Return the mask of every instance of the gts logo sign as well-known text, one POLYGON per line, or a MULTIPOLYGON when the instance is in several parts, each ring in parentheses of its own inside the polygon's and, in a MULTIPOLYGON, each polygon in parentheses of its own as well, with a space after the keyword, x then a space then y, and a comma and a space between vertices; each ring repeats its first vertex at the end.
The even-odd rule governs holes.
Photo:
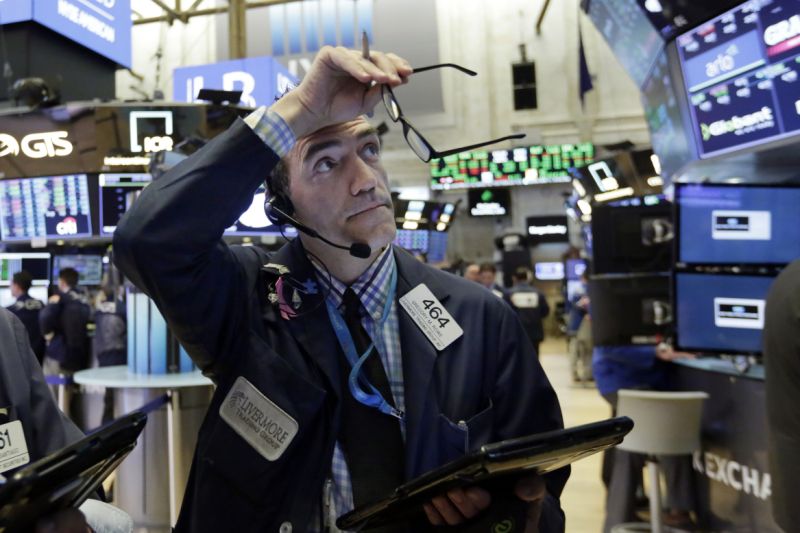
POLYGON ((58 157, 62 157, 71 154, 73 150, 73 146, 71 142, 67 140, 68 132, 64 131, 52 131, 54 132, 35 133, 29 134, 22 138, 20 142, 10 135, 2 133, 0 133, 0 157, 10 156, 18 156, 21 151, 25 156, 35 159, 58 157))

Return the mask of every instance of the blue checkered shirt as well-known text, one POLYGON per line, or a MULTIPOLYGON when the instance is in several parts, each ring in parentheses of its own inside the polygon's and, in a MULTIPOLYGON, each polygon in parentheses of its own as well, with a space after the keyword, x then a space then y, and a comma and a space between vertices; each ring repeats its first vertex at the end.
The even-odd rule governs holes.
MULTIPOLYGON (((405 412, 403 375, 398 315, 396 299, 386 302, 390 288, 391 274, 396 268, 392 247, 388 246, 381 256, 350 286, 359 298, 366 312, 362 319, 362 324, 375 344, 386 372, 396 408, 405 412), (386 304, 392 305, 384 326, 379 329, 379 323, 386 304)), ((352 484, 344 455, 337 441, 334 451, 332 462, 332 515, 328 521, 332 524, 335 518, 353 509, 352 484)), ((348 286, 331 276, 312 257, 312 263, 323 286, 330 289, 327 298, 338 309, 343 310, 343 295, 348 286)), ((404 436, 404 427, 401 422, 401 430, 404 436)))
MULTIPOLYGON (((378 328, 390 288, 391 274, 396 268, 392 247, 388 246, 383 253, 351 286, 367 312, 362 319, 362 324, 372 339, 381 358, 390 385, 395 407, 401 411, 405 412, 403 372, 397 305, 395 298, 390 302, 391 308, 389 315, 382 328, 378 328)), ((296 143, 295 135, 280 116, 264 107, 260 107, 244 119, 262 141, 280 157, 284 157, 296 143)), ((333 454, 331 470, 332 483, 330 516, 326 517, 331 529, 335 532, 335 519, 354 508, 351 480, 345 458, 338 441, 333 454)), ((327 273, 324 267, 311 258, 319 279, 328 292, 327 299, 338 309, 344 310, 342 299, 347 286, 327 273)), ((405 427, 401 422, 401 432, 405 438, 405 427)))

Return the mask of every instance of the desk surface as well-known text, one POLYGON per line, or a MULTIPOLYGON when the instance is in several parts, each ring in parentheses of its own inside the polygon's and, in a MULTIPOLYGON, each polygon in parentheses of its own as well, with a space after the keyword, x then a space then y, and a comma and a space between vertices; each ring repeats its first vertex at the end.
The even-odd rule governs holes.
POLYGON ((127 365, 94 368, 76 372, 73 377, 76 383, 84 385, 94 385, 112 388, 180 388, 212 385, 212 381, 202 375, 200 371, 184 373, 155 375, 135 374, 129 372, 127 365))
POLYGON ((759 364, 751 365, 746 372, 742 372, 730 361, 713 357, 705 357, 696 359, 679 359, 672 361, 674 363, 702 370, 730 375, 736 377, 754 379, 763 381, 765 375, 763 365, 759 364))

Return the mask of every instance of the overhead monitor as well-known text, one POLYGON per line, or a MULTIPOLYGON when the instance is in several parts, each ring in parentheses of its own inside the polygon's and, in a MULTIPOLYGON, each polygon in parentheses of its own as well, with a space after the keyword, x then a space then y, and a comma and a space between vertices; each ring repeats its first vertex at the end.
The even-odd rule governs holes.
POLYGON ((563 280, 565 276, 564 265, 562 262, 539 262, 534 265, 534 275, 537 280, 550 281, 563 280))
POLYGON ((681 184, 676 186, 675 194, 678 216, 678 261, 682 263, 707 264, 787 264, 800 256, 800 187, 681 184))
POLYGON ((617 275, 593 276, 589 283, 589 293, 591 304, 591 319, 593 342, 599 346, 607 346, 637 344, 654 344, 670 330, 672 319, 672 309, 670 301, 670 276, 665 274, 625 274, 617 275))
POLYGON ((511 206, 511 201, 510 192, 506 189, 486 188, 484 189, 472 189, 468 191, 468 208, 470 216, 474 217, 489 216, 505 216, 510 214, 511 206))
POLYGON ((100 227, 102 235, 112 235, 121 218, 130 207, 141 191, 151 182, 152 178, 150 174, 142 173, 132 173, 128 174, 99 174, 100 227))
POLYGON ((637 86, 641 87, 653 63, 664 45, 664 40, 637 4, 637 0, 591 0, 588 13, 591 20, 610 46, 616 57, 637 86))
POLYGON ((528 245, 535 245, 545 243, 564 243, 569 242, 568 222, 566 214, 561 216, 535 216, 526 218, 527 238, 528 245))
POLYGON ((14 274, 21 271, 25 271, 32 275, 32 286, 48 286, 50 283, 50 267, 51 255, 48 253, 0 253, 0 286, 10 286, 11 281, 14 274))
POLYGON ((439 159, 432 159, 430 163, 431 189, 439 190, 549 184, 554 183, 568 183, 570 179, 568 169, 573 167, 580 168, 594 160, 595 148, 591 142, 577 144, 539 145, 504 150, 464 152, 439 159))
POLYGON ((0 180, 0 228, 3 241, 23 241, 41 237, 60 239, 90 237, 92 233, 88 184, 86 174, 60 176, 0 180))
POLYGON ((676 344, 680 350, 716 353, 743 354, 756 354, 761 352, 766 297, 774 278, 765 276, 694 273, 679 272, 675 274, 676 344))
POLYGON ((800 3, 795 0, 772 0, 768 1, 748 1, 677 38, 681 67, 690 102, 692 128, 698 144, 700 157, 704 158, 754 146, 796 134, 800 131, 800 29, 800 3))
POLYGON ((53 280, 57 280, 61 270, 67 268, 71 268, 77 271, 79 275, 79 284, 92 286, 101 284, 102 280, 103 268, 102 256, 98 255, 55 255, 53 258, 53 280))

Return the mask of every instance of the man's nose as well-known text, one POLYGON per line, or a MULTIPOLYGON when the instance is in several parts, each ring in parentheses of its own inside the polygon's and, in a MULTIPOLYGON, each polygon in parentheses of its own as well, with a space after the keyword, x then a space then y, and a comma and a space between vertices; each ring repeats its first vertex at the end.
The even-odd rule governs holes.
POLYGON ((368 192, 375 189, 380 178, 379 170, 369 164, 358 156, 353 162, 351 172, 352 177, 350 185, 351 189, 351 194, 354 196, 364 192, 368 192))

